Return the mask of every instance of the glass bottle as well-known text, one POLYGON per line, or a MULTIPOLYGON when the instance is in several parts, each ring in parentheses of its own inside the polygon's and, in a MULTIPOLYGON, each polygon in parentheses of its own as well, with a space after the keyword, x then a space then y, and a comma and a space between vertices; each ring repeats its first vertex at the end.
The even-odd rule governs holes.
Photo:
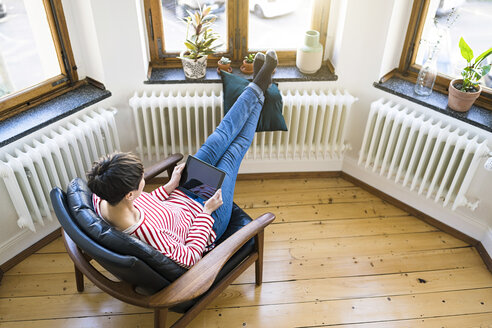
POLYGON ((415 85, 414 90, 416 94, 423 96, 427 96, 432 93, 433 87, 437 74, 437 61, 439 49, 438 45, 434 43, 429 49, 429 55, 426 60, 423 64, 419 72, 415 85))

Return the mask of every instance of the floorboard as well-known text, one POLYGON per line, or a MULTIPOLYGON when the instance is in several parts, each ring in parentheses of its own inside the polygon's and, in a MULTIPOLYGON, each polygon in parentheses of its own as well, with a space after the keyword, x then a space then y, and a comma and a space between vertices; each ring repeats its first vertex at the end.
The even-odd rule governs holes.
POLYGON ((298 327, 381 321, 408 319, 414 319, 441 316, 463 315, 469 313, 492 313, 492 288, 470 290, 394 296, 390 297, 371 297, 324 301, 299 302, 286 304, 264 305, 258 305, 250 307, 211 309, 206 310, 197 317, 196 324, 190 327, 298 327))
MULTIPOLYGON (((250 268, 218 297, 191 323, 190 327, 332 327, 340 328, 437 327, 492 327, 492 274, 488 271, 475 248, 385 202, 342 178, 310 177, 300 178, 241 180, 237 182, 235 200, 252 218, 267 212, 274 212, 278 218, 265 232, 264 277, 262 286, 256 287, 254 283, 254 269, 250 268)), ((0 328, 51 327, 153 327, 153 315, 151 310, 125 304, 102 292, 86 279, 84 293, 76 292, 72 262, 66 253, 62 240, 58 238, 6 272, 0 286, 0 328)), ((169 324, 178 319, 180 314, 171 313, 168 318, 169 324)), ((148 191, 156 186, 148 185, 148 191)))

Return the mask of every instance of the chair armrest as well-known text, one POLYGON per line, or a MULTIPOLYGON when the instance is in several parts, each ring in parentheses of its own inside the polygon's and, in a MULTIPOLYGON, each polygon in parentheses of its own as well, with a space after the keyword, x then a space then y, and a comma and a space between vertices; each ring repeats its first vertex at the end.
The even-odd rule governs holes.
POLYGON ((228 238, 195 264, 192 268, 167 287, 149 298, 149 305, 152 307, 169 307, 197 297, 206 292, 212 285, 221 269, 230 258, 249 240, 268 225, 275 219, 275 215, 271 213, 266 213, 256 219, 245 226, 228 238))
POLYGON ((144 177, 145 181, 147 182, 159 174, 166 170, 168 170, 169 178, 173 170, 169 171, 170 168, 174 168, 175 165, 183 159, 183 155, 179 153, 176 153, 171 155, 162 161, 153 165, 145 170, 144 177))

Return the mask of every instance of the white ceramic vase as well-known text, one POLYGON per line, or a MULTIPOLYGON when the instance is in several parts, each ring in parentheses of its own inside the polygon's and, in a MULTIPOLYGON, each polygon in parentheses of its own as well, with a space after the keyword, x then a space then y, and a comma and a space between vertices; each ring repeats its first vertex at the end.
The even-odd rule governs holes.
POLYGON ((319 41, 319 32, 315 30, 308 30, 305 34, 304 40, 304 44, 300 46, 297 50, 296 57, 296 65, 300 72, 307 74, 313 74, 317 72, 320 68, 322 63, 323 48, 319 41))
POLYGON ((206 74, 207 60, 207 56, 203 56, 195 61, 194 59, 185 58, 184 55, 187 51, 181 51, 180 56, 182 63, 184 73, 186 78, 193 79, 198 79, 203 78, 206 74))

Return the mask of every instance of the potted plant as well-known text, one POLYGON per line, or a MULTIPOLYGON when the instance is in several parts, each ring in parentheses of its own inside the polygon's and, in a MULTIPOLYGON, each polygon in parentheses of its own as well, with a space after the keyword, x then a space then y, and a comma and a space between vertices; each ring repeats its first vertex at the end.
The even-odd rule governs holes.
POLYGON ((221 46, 214 43, 219 39, 218 34, 214 33, 211 28, 216 19, 216 15, 210 14, 211 7, 205 5, 201 9, 182 20, 187 24, 187 29, 185 42, 186 50, 181 51, 179 58, 181 59, 185 76, 191 79, 197 79, 202 78, 206 75, 207 56, 214 53, 215 49, 221 46))
POLYGON ((231 60, 229 58, 225 57, 221 57, 221 58, 218 62, 218 66, 217 70, 220 75, 220 70, 223 70, 230 73, 232 72, 231 64, 231 60))
POLYGON ((491 68, 491 65, 482 65, 483 61, 490 55, 492 54, 492 47, 478 56, 472 64, 472 62, 474 55, 472 50, 461 36, 459 43, 459 47, 462 55, 467 62, 467 64, 461 72, 462 79, 455 79, 450 82, 449 90, 448 105, 453 110, 464 112, 469 110, 474 102, 479 96, 482 89, 479 83, 480 79, 484 76, 487 75, 491 68))
POLYGON ((255 53, 253 53, 246 55, 244 58, 243 63, 240 68, 241 72, 242 72, 245 74, 252 74, 253 72, 253 64, 255 56, 255 53))

